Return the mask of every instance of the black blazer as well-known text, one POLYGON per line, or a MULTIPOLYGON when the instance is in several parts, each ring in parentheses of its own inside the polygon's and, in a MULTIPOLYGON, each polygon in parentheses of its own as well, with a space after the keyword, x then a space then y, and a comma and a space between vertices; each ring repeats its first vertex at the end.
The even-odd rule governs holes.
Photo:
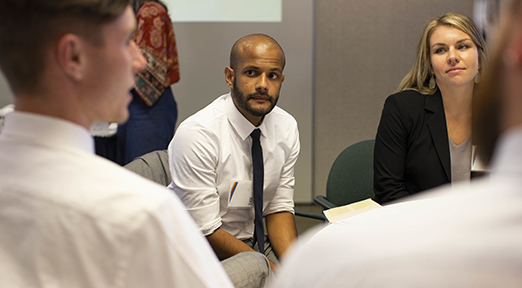
POLYGON ((440 90, 432 95, 425 95, 413 90, 406 90, 387 97, 385 102, 376 137, 374 152, 374 189, 377 202, 382 203, 394 200, 447 183, 451 181, 451 173, 449 143, 444 109, 440 90))

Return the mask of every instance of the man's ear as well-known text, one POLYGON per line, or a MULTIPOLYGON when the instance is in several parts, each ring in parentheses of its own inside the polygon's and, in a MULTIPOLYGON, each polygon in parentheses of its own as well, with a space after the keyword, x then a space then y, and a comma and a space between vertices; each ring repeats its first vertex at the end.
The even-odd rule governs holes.
POLYGON ((77 36, 73 34, 64 34, 59 40, 57 44, 56 56, 61 67, 65 74, 69 76, 73 80, 77 81, 81 80, 84 76, 85 67, 84 50, 84 42, 77 36))
POLYGON ((522 68, 522 11, 518 11, 516 14, 508 16, 513 18, 511 23, 505 22, 503 26, 508 25, 510 29, 506 29, 506 27, 501 27, 504 28, 502 32, 506 35, 498 35, 497 38, 501 39, 507 35, 507 33, 511 35, 505 39, 509 39, 505 45, 503 60, 505 65, 518 69, 522 68))
POLYGON ((227 66, 224 71, 226 79, 227 85, 231 88, 233 88, 234 78, 235 77, 234 70, 229 66, 227 66))

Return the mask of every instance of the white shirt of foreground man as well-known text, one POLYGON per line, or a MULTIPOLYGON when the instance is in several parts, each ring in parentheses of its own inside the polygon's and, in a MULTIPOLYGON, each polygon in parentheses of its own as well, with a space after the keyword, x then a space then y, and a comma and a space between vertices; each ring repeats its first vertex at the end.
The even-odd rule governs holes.
POLYGON ((356 216, 344 224, 332 224, 305 242, 300 242, 285 261, 273 287, 520 287, 522 283, 522 207, 522 152, 522 126, 503 135, 497 148, 499 152, 492 166, 494 172, 490 180, 484 179, 470 184, 439 189, 431 193, 430 197, 440 197, 389 206, 390 217, 381 217, 384 211, 373 210, 356 216))
POLYGON ((0 287, 16 288, 35 287, 43 288, 56 287, 90 288, 95 287, 127 288, 136 287, 232 287, 230 280, 180 200, 166 189, 94 154, 94 141, 88 130, 94 122, 102 121, 123 123, 128 117, 128 105, 132 98, 129 92, 134 83, 134 74, 143 69, 146 61, 131 37, 137 23, 128 0, 35 0, 29 1, 3 0, 0 5, 0 68, 5 75, 14 95, 15 111, 7 115, 0 139, 0 287))
POLYGON ((104 159, 93 155, 94 142, 88 130, 76 124, 56 118, 31 113, 13 112, 7 116, 5 127, 0 137, 0 247, 0 287, 232 287, 222 267, 181 202, 163 187, 142 178, 104 159))

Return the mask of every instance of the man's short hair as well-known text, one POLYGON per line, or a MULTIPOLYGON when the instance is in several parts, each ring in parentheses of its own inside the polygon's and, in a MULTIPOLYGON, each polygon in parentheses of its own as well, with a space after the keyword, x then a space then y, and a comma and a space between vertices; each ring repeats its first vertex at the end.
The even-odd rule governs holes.
POLYGON ((0 0, 0 68, 4 73, 14 92, 21 91, 33 91, 38 88, 45 65, 45 52, 51 44, 65 34, 72 33, 85 38, 95 44, 103 45, 103 37, 101 33, 101 26, 121 16, 131 0, 0 0))
POLYGON ((229 67, 235 70, 237 65, 239 61, 239 48, 244 44, 248 42, 258 40, 263 38, 280 49, 280 50, 283 55, 283 70, 286 63, 286 57, 282 48, 278 42, 273 38, 265 34, 251 34, 243 37, 237 40, 232 47, 230 54, 230 60, 229 67))

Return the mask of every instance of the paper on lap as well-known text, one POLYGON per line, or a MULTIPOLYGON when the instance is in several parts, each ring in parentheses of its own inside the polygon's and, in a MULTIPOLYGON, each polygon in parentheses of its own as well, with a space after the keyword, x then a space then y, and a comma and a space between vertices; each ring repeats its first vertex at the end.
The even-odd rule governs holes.
POLYGON ((382 206, 372 200, 373 199, 368 198, 368 199, 342 206, 326 210, 323 212, 326 217, 330 223, 335 223, 354 216, 375 209, 382 208, 382 206))

